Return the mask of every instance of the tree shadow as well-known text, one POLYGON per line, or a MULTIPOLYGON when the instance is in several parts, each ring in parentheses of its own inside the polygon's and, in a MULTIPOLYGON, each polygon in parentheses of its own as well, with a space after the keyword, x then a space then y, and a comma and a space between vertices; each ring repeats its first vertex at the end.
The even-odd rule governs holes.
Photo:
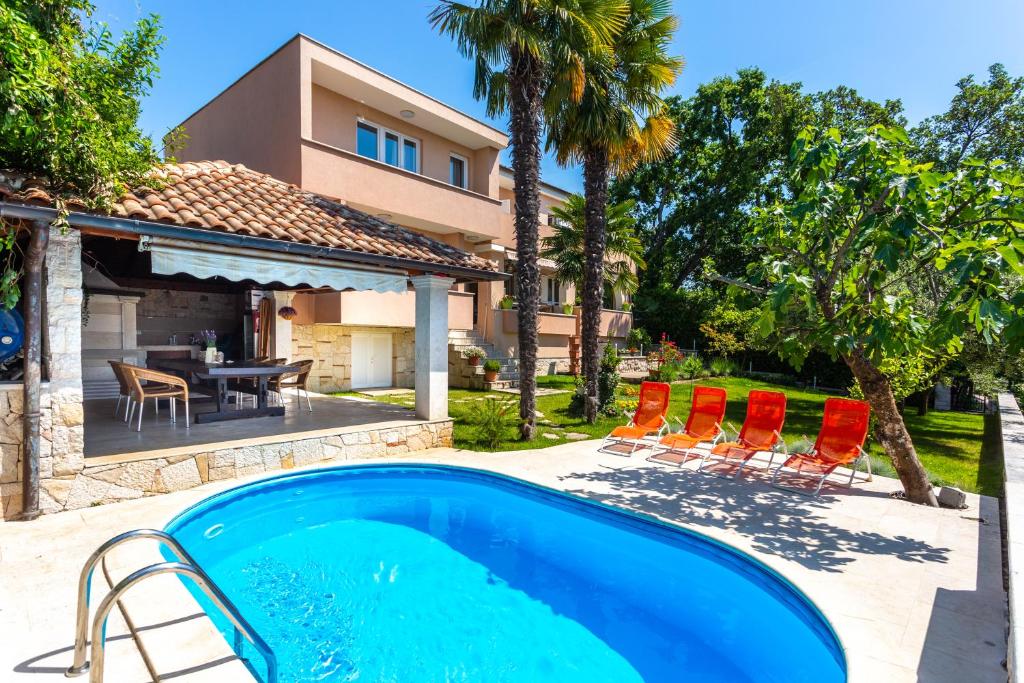
MULTIPOLYGON (((740 480, 696 473, 691 467, 636 466, 635 462, 619 468, 607 467, 593 471, 577 472, 560 478, 568 492, 615 506, 655 516, 699 530, 705 528, 732 531, 751 539, 754 550, 790 559, 814 571, 837 572, 861 555, 889 555, 908 562, 947 563, 950 550, 906 535, 889 535, 877 531, 849 529, 831 522, 827 513, 836 503, 847 497, 886 497, 885 493, 827 483, 818 499, 769 487, 767 475, 761 470, 745 470, 740 480)), ((895 500, 892 505, 909 505, 895 500)))

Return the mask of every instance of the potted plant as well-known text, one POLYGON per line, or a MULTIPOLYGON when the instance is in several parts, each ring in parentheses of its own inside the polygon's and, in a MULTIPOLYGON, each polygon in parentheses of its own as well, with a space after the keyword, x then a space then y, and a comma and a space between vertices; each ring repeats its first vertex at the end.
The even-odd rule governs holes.
POLYGON ((479 347, 471 346, 463 350, 462 354, 468 361, 470 366, 478 366, 480 362, 486 355, 485 351, 479 347))
POLYGON ((217 336, 215 330, 200 330, 199 337, 201 347, 205 349, 205 354, 204 358, 206 363, 215 363, 217 350, 216 347, 216 340, 217 336))
POLYGON ((621 306, 621 310, 624 312, 631 312, 632 310, 632 304, 629 302, 624 302, 621 306))
POLYGON ((568 315, 572 315, 574 311, 574 306, 568 303, 562 304, 562 310, 563 314, 568 315))
POLYGON ((510 295, 506 294, 499 302, 500 308, 504 310, 509 310, 513 308, 515 302, 514 298, 510 295))
POLYGON ((501 369, 501 365, 499 361, 493 359, 489 359, 483 365, 485 377, 485 381, 489 382, 493 382, 497 380, 499 373, 501 369))

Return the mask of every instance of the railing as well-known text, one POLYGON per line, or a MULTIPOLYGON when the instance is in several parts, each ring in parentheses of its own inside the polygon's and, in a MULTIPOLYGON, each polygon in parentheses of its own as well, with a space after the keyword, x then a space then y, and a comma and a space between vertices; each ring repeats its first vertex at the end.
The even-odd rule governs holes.
POLYGON ((267 669, 266 683, 277 683, 277 660, 271 649, 212 580, 173 537, 162 531, 151 529, 137 529, 113 537, 100 546, 88 559, 83 567, 79 582, 75 632, 74 661, 65 673, 68 678, 90 672, 90 683, 102 683, 104 673, 106 622, 112 608, 131 587, 149 577, 168 573, 189 577, 228 619, 234 627, 234 652, 255 676, 255 671, 243 654, 243 637, 257 649, 265 661, 267 669), (167 547, 178 558, 178 562, 163 562, 147 566, 134 572, 115 585, 102 600, 92 621, 92 661, 86 659, 89 607, 92 575, 96 566, 110 550, 128 541, 141 538, 152 539, 167 547))

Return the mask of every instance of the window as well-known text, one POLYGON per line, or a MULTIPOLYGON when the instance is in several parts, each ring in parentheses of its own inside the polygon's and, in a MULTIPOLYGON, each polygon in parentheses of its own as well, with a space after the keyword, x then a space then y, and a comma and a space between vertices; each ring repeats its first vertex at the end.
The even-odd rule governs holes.
POLYGON ((360 121, 357 125, 357 151, 359 155, 374 159, 378 159, 378 132, 377 128, 360 121))
POLYGON ((397 134, 390 132, 386 132, 384 140, 384 162, 393 166, 399 166, 399 138, 397 134))
POLYGON ((557 280, 553 278, 549 278, 545 278, 546 284, 546 302, 555 304, 559 303, 559 284, 557 280))
POLYGON ((418 172, 418 145, 416 141, 406 138, 403 144, 403 169, 413 172, 418 172))
POLYGON ((455 154, 450 154, 450 184, 463 189, 467 189, 467 161, 465 158, 455 154))
POLYGON ((419 173, 419 156, 418 151, 419 141, 396 132, 365 121, 358 121, 357 126, 357 154, 372 159, 382 161, 390 165, 415 173, 419 173))

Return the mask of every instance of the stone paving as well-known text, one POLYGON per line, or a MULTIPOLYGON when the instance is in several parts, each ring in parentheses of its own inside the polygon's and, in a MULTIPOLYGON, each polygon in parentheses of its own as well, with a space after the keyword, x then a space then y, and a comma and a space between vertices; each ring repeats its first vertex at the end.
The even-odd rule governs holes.
MULTIPOLYGON (((639 454, 630 458, 596 453, 598 442, 589 440, 529 451, 484 454, 443 448, 373 461, 448 463, 487 469, 643 513, 688 527, 752 554, 794 582, 829 618, 843 643, 853 682, 1005 683, 1006 601, 1002 580, 998 501, 969 494, 967 510, 937 510, 915 506, 888 497, 899 485, 883 477, 846 489, 832 485, 819 500, 770 488, 763 473, 755 469, 739 481, 701 475, 686 468, 646 463, 639 454)), ((214 482, 162 496, 50 515, 29 523, 0 522, 0 610, 0 681, 58 681, 70 658, 74 587, 81 562, 102 540, 130 528, 163 526, 175 513, 209 495, 240 482, 214 482)), ((246 681, 244 670, 175 578, 140 585, 124 601, 129 614, 141 630, 141 638, 162 676, 184 681, 246 681)), ((118 617, 112 622, 107 681, 129 682, 150 680, 118 617)), ((159 559, 151 545, 141 542, 112 553, 114 579, 143 563, 159 559)))

